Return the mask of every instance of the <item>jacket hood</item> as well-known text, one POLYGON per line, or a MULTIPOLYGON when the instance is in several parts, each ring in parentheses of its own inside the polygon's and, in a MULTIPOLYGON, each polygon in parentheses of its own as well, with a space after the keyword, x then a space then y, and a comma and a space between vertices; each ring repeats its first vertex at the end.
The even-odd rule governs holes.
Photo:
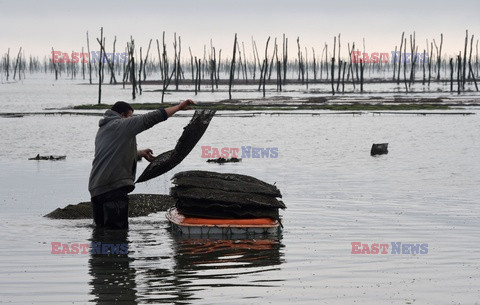
POLYGON ((100 118, 99 125, 100 127, 104 125, 113 120, 120 119, 122 119, 121 118, 120 114, 115 111, 109 109, 109 110, 106 111, 103 118, 101 120, 100 118))

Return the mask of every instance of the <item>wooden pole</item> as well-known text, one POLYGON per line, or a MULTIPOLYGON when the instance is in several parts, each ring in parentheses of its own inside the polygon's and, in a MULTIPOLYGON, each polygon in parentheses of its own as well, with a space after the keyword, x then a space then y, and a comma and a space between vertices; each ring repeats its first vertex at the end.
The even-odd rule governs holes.
POLYGON ((10 48, 8 48, 8 50, 6 58, 6 78, 7 82, 9 78, 9 74, 10 60, 9 55, 10 51, 10 48))
POLYGON ((100 54, 98 66, 99 66, 98 74, 99 78, 98 100, 98 104, 101 104, 101 87, 103 80, 102 75, 102 71, 103 53, 103 27, 101 27, 101 36, 100 40, 97 39, 100 45, 100 54))
POLYGON ((309 81, 309 77, 308 68, 309 70, 308 63, 308 56, 307 49, 305 46, 305 52, 304 69, 306 72, 306 89, 308 90, 309 81))
POLYGON ((325 45, 325 66, 326 76, 326 80, 328 80, 329 76, 328 58, 328 46, 326 42, 325 45))
POLYGON ((233 54, 231 63, 230 68, 229 88, 229 98, 231 101, 232 97, 231 90, 232 88, 234 75, 235 69, 235 60, 236 54, 237 38, 237 34, 235 33, 233 50, 233 54))
POLYGON ((461 89, 461 74, 462 66, 461 53, 459 53, 459 55, 457 57, 457 93, 459 96, 461 89))
POLYGON ((364 68, 363 59, 360 59, 360 90, 362 94, 363 92, 364 75, 364 68))
POLYGON ((320 68, 319 66, 320 72, 320 80, 324 79, 323 78, 323 55, 325 50, 325 46, 322 50, 322 53, 319 59, 320 61, 320 68))
POLYGON ((177 55, 178 57, 177 49, 178 43, 177 45, 176 31, 174 34, 174 68, 172 72, 174 72, 175 76, 175 90, 178 91, 179 87, 179 81, 178 79, 179 75, 177 63, 178 62, 177 55))
POLYGON ((112 53, 112 60, 111 64, 109 63, 111 75, 110 80, 110 85, 112 82, 113 81, 115 85, 117 82, 115 76, 115 57, 116 59, 115 50, 116 40, 116 36, 114 36, 114 39, 112 53))
POLYGON ((413 82, 414 84, 415 62, 416 64, 417 52, 418 48, 416 48, 415 43, 415 33, 414 31, 413 35, 414 36, 410 35, 411 55, 411 68, 409 82, 409 84, 410 88, 413 82))
POLYGON ((282 89, 282 72, 281 63, 278 56, 278 52, 276 52, 275 55, 276 61, 277 79, 277 92, 280 91, 281 93, 282 89))
POLYGON ((353 88, 355 91, 356 85, 353 68, 352 57, 352 52, 353 52, 355 48, 355 44, 353 41, 351 51, 349 48, 349 60, 350 58, 349 69, 347 75, 347 82, 351 71, 352 81, 353 88))
POLYGON ((256 47, 255 42, 253 38, 254 37, 251 37, 252 43, 253 62, 253 72, 252 79, 255 80, 256 78, 257 61, 257 57, 256 53, 259 53, 257 52, 256 51, 256 47))
POLYGON ((338 63, 339 68, 338 71, 337 84, 336 89, 337 93, 339 90, 341 78, 342 73, 341 69, 342 71, 342 60, 339 60, 338 63))
POLYGON ((332 95, 335 95, 335 89, 334 84, 335 80, 334 77, 335 61, 335 57, 332 57, 331 62, 331 83, 332 95))
POLYGON ((92 84, 92 72, 91 59, 91 55, 89 46, 89 42, 88 31, 86 33, 87 39, 87 43, 88 59, 89 76, 89 83, 92 84))
MULTIPOLYGON (((300 80, 302 75, 302 69, 301 64, 302 66, 301 52, 299 40, 299 37, 297 37, 297 44, 298 50, 297 54, 298 58, 298 80, 300 80)), ((302 83, 304 80, 305 79, 302 79, 302 83)))
MULTIPOLYGON (((195 80, 195 73, 196 61, 194 65, 194 57, 192 53, 190 46, 189 48, 190 60, 190 64, 191 74, 192 82, 196 81, 195 80)), ((158 44, 158 39, 157 42, 158 44)))
MULTIPOLYGON (((135 47, 133 38, 131 38, 130 46, 129 50, 130 64, 130 80, 132 84, 132 99, 135 100, 136 96, 137 87, 136 83, 135 68, 135 47)), ((163 98, 162 101, 163 103, 163 98)))
POLYGON ((443 33, 441 33, 440 45, 438 54, 437 55, 437 64, 438 68, 437 73, 437 79, 439 82, 440 78, 441 60, 441 56, 443 41, 443 33))
POLYGON ((469 68, 469 78, 473 79, 474 84, 476 88, 476 91, 479 91, 473 67, 472 66, 472 55, 473 49, 474 35, 472 35, 470 45, 470 53, 468 62, 469 68))
POLYGON ((340 55, 341 45, 340 34, 339 32, 338 39, 338 73, 337 88, 337 92, 339 91, 340 77, 341 77, 342 61, 340 55))
POLYGON ((217 66, 216 59, 216 49, 211 44, 211 50, 209 56, 209 60, 208 64, 209 68, 208 67, 208 72, 210 72, 210 80, 212 93, 214 92, 215 86, 215 82, 217 77, 216 74, 216 64, 217 66))
POLYGON ((270 60, 269 71, 268 80, 270 81, 271 79, 271 75, 272 71, 274 64, 273 66, 275 55, 277 52, 277 41, 275 37, 274 44, 274 50, 273 52, 271 62, 270 60))
POLYGON ((393 82, 395 82, 396 76, 396 70, 397 54, 397 46, 395 46, 395 52, 393 57, 392 55, 393 65, 393 79, 392 77, 393 82))
POLYGON ((398 65, 398 70, 397 81, 397 85, 401 84, 400 83, 400 74, 402 59, 402 50, 404 39, 404 32, 402 32, 401 42, 399 50, 400 52, 399 60, 398 65))
POLYGON ((179 86, 179 80, 181 77, 182 72, 181 63, 181 36, 178 36, 178 54, 176 54, 175 59, 176 57, 175 69, 176 73, 175 74, 175 83, 176 89, 178 92, 179 86))
POLYGON ((268 68, 268 47, 270 39, 270 37, 268 37, 266 44, 265 51, 265 55, 264 64, 265 66, 263 70, 264 71, 263 74, 263 96, 265 99, 266 93, 266 75, 268 68))
MULTIPOLYGON (((162 57, 161 53, 158 39, 156 39, 157 45, 157 51, 159 59, 160 76, 161 80, 165 79, 164 78, 163 67, 162 61, 162 57)), ((192 81, 193 79, 193 71, 192 73, 192 81)), ((192 64, 192 68, 193 70, 193 66, 192 64)))
POLYGON ((143 63, 143 81, 147 80, 146 79, 146 70, 147 62, 151 46, 152 40, 153 39, 150 39, 146 55, 145 54, 145 59, 143 63))
MULTIPOLYGON (((17 72, 17 68, 18 66, 19 76, 20 79, 20 68, 21 52, 22 48, 21 46, 17 55, 16 62, 14 68, 14 74, 13 78, 15 81, 17 72)), ((56 74, 56 81, 57 79, 57 72, 56 74)), ((52 52, 53 52, 53 48, 52 47, 52 52)), ((53 53, 52 54, 53 57, 53 53)))
POLYGON ((468 30, 466 30, 465 46, 463 60, 462 78, 462 86, 463 90, 465 90, 466 76, 466 58, 468 43, 468 30))
POLYGON ((194 81, 194 92, 196 96, 197 94, 197 71, 198 67, 197 58, 196 56, 193 58, 194 62, 194 67, 192 65, 192 75, 193 73, 195 74, 193 79, 194 81), (195 67, 195 69, 193 68, 195 67))
POLYGON ((140 56, 139 60, 140 64, 138 72, 138 81, 139 95, 143 94, 142 93, 142 89, 141 85, 142 81, 142 75, 143 63, 142 48, 141 46, 139 50, 140 56))
MULTIPOLYGON (((163 80, 162 95, 161 101, 163 104, 165 94, 168 87, 174 74, 176 71, 176 66, 177 58, 175 57, 174 61, 174 67, 171 72, 168 76, 169 70, 169 66, 167 53, 165 39, 165 32, 163 32, 163 36, 162 40, 163 46, 163 55, 162 53, 163 58, 162 61, 164 66, 163 70, 164 74, 163 80)), ((174 46, 176 46, 176 35, 173 37, 175 38, 175 42, 174 46)), ((175 50, 175 55, 176 57, 177 55, 176 51, 175 50)))
POLYGON ((221 48, 219 51, 218 60, 218 64, 216 64, 217 68, 216 75, 217 76, 215 82, 217 91, 218 89, 218 84, 220 71, 221 63, 221 50, 222 52, 221 48))
POLYGON ((479 62, 478 49, 479 41, 477 38, 476 49, 476 64, 475 62, 476 68, 476 73, 478 77, 479 74, 479 62))
POLYGON ((288 54, 288 38, 285 37, 285 34, 283 34, 283 83, 285 84, 286 79, 287 75, 288 54))
POLYGON ((201 90, 201 86, 202 74, 203 76, 202 71, 202 63, 200 57, 198 60, 198 80, 197 84, 199 93, 201 90))
POLYGON ((84 47, 82 47, 81 66, 82 64, 82 75, 84 81, 85 79, 85 64, 84 51, 84 47))
POLYGON ((431 76, 431 69, 433 57, 433 43, 431 43, 430 46, 430 55, 428 61, 428 85, 430 88, 431 76))
POLYGON ((277 91, 282 91, 282 73, 281 62, 277 59, 276 63, 277 67, 277 91))
POLYGON ((470 49, 468 62, 469 68, 469 73, 467 79, 471 79, 472 78, 473 70, 470 68, 472 59, 473 47, 474 35, 472 35, 471 38, 470 45, 470 49))
POLYGON ((52 64, 54 68, 55 74, 55 80, 58 80, 58 66, 56 65, 58 65, 54 60, 54 56, 53 58, 54 50, 52 46, 52 64))
POLYGON ((426 77, 426 72, 425 63, 426 53, 427 55, 425 48, 423 52, 422 68, 423 72, 422 85, 425 85, 426 77))
MULTIPOLYGON (((403 68, 404 76, 404 80, 406 92, 408 93, 407 81, 406 74, 407 61, 405 59, 404 62, 404 70, 403 68)), ((406 48, 407 42, 405 37, 404 46, 404 52, 406 55, 406 48)))
POLYGON ((454 71, 453 58, 450 58, 449 65, 450 63, 450 92, 453 92, 453 79, 454 71))
POLYGON ((346 92, 345 91, 345 74, 346 66, 346 62, 343 62, 343 67, 342 82, 342 93, 346 92))

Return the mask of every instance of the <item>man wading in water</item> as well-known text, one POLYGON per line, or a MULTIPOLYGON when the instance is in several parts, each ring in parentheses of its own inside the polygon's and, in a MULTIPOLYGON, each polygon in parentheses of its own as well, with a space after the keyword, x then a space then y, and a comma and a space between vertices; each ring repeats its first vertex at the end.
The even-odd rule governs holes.
POLYGON ((95 140, 95 154, 89 181, 89 189, 91 196, 94 223, 98 227, 117 229, 128 229, 128 194, 135 188, 134 184, 137 159, 142 157, 151 162, 154 158, 152 149, 137 150, 136 135, 167 119, 179 110, 185 110, 195 102, 186 100, 175 106, 157 110, 141 115, 133 117, 133 109, 130 104, 120 101, 114 104, 111 109, 106 111, 99 123, 99 128, 95 140))

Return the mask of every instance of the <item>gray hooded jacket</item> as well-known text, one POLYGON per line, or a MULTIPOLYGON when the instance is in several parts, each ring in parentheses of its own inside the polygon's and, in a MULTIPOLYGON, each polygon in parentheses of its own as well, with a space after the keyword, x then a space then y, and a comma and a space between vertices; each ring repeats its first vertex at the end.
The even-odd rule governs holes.
POLYGON ((164 109, 160 109, 141 115, 135 116, 128 118, 123 118, 116 112, 112 110, 107 110, 99 123, 99 128, 95 140, 95 155, 92 164, 92 168, 89 180, 89 189, 91 198, 122 187, 129 187, 131 192, 134 188, 134 183, 136 170, 137 154, 136 135, 139 133, 152 127, 156 124, 167 119, 168 115, 164 109))

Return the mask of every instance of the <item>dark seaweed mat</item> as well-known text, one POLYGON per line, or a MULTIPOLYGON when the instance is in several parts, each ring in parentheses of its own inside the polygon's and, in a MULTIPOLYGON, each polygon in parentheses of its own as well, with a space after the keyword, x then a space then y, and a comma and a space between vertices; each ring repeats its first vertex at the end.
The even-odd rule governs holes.
POLYGON ((205 132, 216 111, 214 110, 196 110, 188 125, 186 126, 174 149, 163 153, 158 156, 150 163, 137 180, 136 183, 147 181, 163 174, 169 171, 182 162, 185 157, 190 153, 201 138, 205 132))

